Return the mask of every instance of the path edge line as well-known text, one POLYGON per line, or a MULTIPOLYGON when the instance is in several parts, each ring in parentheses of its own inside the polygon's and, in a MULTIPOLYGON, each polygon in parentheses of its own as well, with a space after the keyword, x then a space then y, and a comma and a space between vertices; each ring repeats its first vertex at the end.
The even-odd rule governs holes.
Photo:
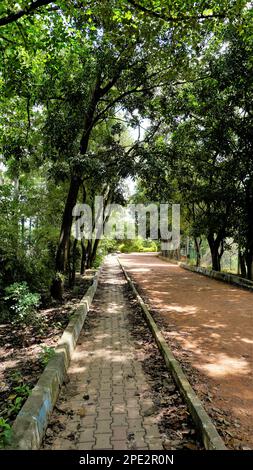
POLYGON ((55 354, 50 360, 39 378, 37 383, 18 414, 12 426, 11 443, 6 449, 9 450, 38 450, 40 447, 52 412, 68 369, 78 339, 97 288, 99 278, 102 266, 94 275, 92 284, 88 289, 75 310, 74 310, 69 322, 58 342, 55 348, 55 354))
POLYGON ((208 450, 227 450, 227 449, 222 439, 218 433, 211 419, 205 410, 200 400, 194 391, 190 384, 179 363, 173 354, 160 330, 149 311, 147 306, 138 292, 134 284, 118 258, 119 263, 127 281, 131 288, 143 312, 148 325, 154 337, 158 347, 165 361, 166 365, 172 374, 174 380, 178 387, 180 392, 188 406, 191 415, 201 435, 205 449, 208 450))

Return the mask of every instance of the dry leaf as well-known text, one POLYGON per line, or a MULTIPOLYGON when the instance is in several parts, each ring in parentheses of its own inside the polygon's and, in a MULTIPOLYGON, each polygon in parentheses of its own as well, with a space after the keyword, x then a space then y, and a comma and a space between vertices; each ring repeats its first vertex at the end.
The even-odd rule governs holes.
POLYGON ((87 408, 83 407, 79 409, 78 412, 78 413, 80 417, 84 417, 86 414, 86 409, 87 408))

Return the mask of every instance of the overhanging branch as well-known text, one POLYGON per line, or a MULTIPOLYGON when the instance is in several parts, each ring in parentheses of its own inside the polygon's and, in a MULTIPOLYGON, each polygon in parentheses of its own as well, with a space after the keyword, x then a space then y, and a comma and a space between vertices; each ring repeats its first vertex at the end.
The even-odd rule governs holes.
POLYGON ((4 17, 0 18, 0 26, 5 26, 8 24, 15 22, 24 16, 28 16, 28 15, 33 13, 39 8, 50 4, 53 3, 52 0, 37 0, 33 2, 32 2, 29 6, 23 9, 22 9, 15 13, 11 13, 8 15, 4 17))
POLYGON ((223 19, 227 17, 226 13, 224 12, 219 13, 215 14, 203 15, 205 14, 199 15, 181 15, 176 17, 170 16, 167 15, 163 13, 159 13, 148 8, 140 4, 134 0, 128 0, 129 5, 130 4, 137 9, 148 15, 153 17, 157 19, 161 19, 164 21, 169 22, 178 23, 186 21, 196 20, 215 19, 223 19))
POLYGON ((168 85, 177 86, 183 85, 188 83, 192 83, 210 78, 210 74, 206 76, 191 80, 181 81, 174 82, 170 80, 170 81, 157 84, 158 83, 148 86, 142 87, 139 85, 134 88, 131 89, 124 92, 114 99, 100 112, 96 115, 93 121, 92 126, 93 127, 96 123, 102 119, 107 111, 113 107, 123 99, 135 93, 144 93, 155 89, 161 87, 168 85))

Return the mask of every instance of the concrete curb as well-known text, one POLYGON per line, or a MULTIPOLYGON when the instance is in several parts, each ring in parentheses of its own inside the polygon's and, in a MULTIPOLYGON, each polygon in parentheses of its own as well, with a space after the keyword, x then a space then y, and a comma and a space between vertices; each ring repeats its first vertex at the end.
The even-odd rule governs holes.
POLYGON ((167 258, 161 255, 158 255, 158 258, 163 260, 172 264, 176 264, 186 270, 200 274, 214 279, 220 281, 234 285, 248 290, 253 291, 253 281, 246 279, 230 273, 219 272, 214 270, 202 267, 192 266, 185 263, 167 258))
POLYGON ((180 264, 180 262, 176 260, 171 259, 164 256, 158 254, 157 256, 158 258, 171 264, 178 265, 180 264))
POLYGON ((192 388, 183 371, 179 363, 174 356, 160 330, 156 324, 141 296, 139 294, 129 276, 118 258, 119 263, 128 282, 132 289, 145 316, 145 318, 168 368, 172 374, 173 378, 179 389, 179 390, 187 404, 191 415, 201 435, 205 449, 210 450, 226 450, 225 444, 219 435, 214 425, 205 410, 201 402, 192 388))
POLYGON ((97 288, 99 275, 102 268, 95 274, 92 285, 88 289, 79 304, 57 344, 55 351, 55 356, 49 361, 32 392, 24 404, 13 424, 12 429, 12 436, 10 449, 14 450, 35 450, 39 449, 46 429, 48 424, 49 417, 53 409, 55 404, 72 356, 79 336, 97 288))
POLYGON ((240 278, 240 277, 229 273, 225 273, 212 270, 202 267, 200 267, 190 266, 184 263, 180 263, 179 265, 184 269, 193 272, 212 278, 216 280, 225 282, 248 290, 253 291, 253 282, 246 279, 240 278))

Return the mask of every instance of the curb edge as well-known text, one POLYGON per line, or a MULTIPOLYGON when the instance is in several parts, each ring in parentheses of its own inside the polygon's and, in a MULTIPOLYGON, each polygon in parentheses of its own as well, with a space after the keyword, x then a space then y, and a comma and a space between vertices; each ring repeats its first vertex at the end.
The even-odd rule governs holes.
POLYGON ((45 368, 28 398, 21 409, 12 426, 12 430, 11 445, 5 448, 8 450, 39 450, 49 419, 57 399, 75 348, 76 344, 97 288, 98 282, 102 267, 101 266, 94 276, 92 284, 87 290, 77 307, 74 311, 66 328, 57 343, 55 350, 55 355, 49 362, 45 368))
POLYGON ((151 315, 147 306, 138 292, 133 282, 122 265, 118 257, 118 261, 121 267, 127 281, 131 287, 144 314, 148 325, 154 337, 158 347, 165 361, 166 365, 172 374, 174 380, 178 387, 180 392, 184 399, 187 405, 191 415, 199 431, 200 431, 204 446, 206 450, 227 450, 227 449, 222 439, 218 433, 211 419, 208 415, 203 406, 190 384, 179 363, 174 356, 159 328, 151 315))

